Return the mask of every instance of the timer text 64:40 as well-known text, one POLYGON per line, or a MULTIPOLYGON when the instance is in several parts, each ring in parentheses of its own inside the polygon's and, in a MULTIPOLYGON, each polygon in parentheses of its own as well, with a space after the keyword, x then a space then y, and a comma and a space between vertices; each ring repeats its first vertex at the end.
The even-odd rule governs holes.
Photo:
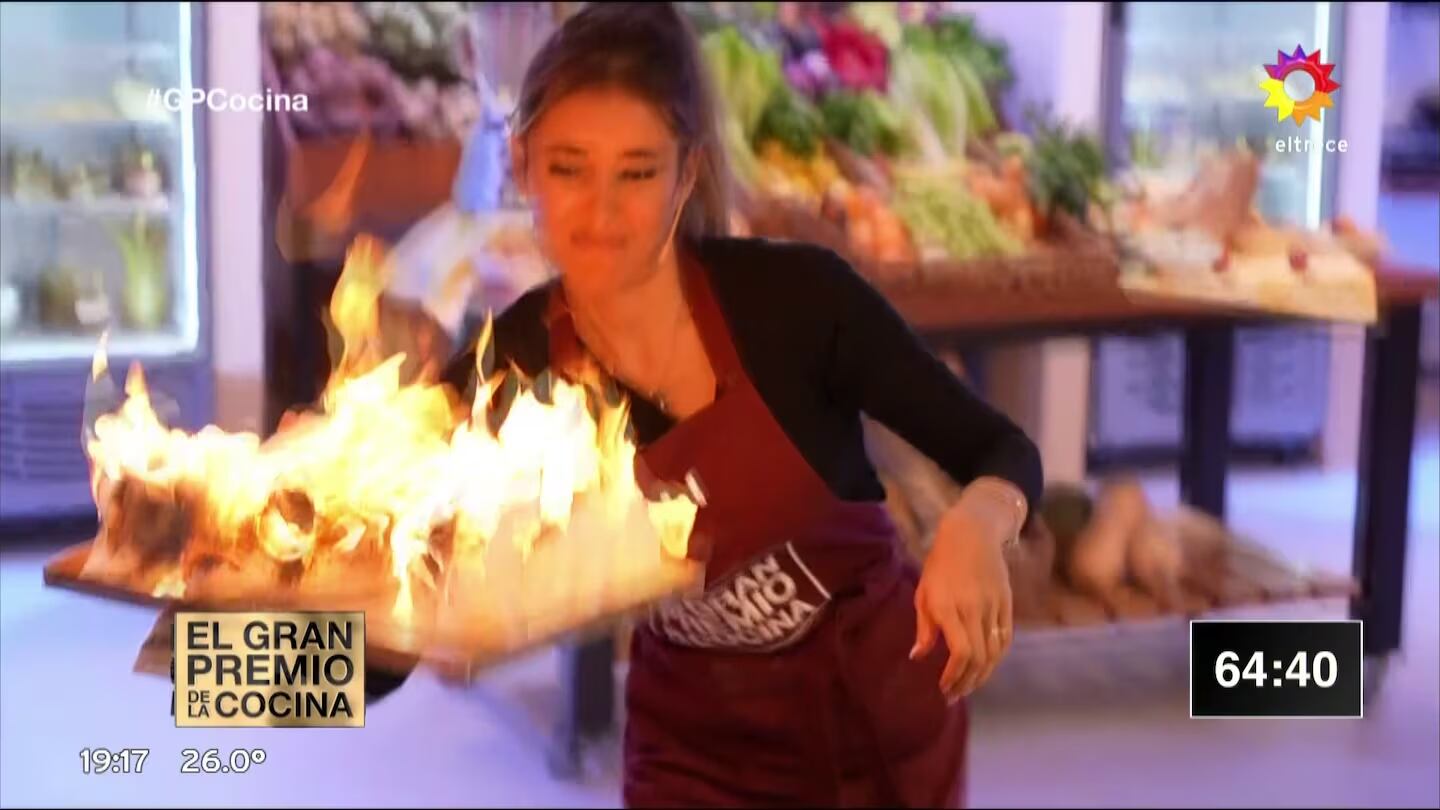
POLYGON ((1335 683, 1338 673, 1338 664, 1333 653, 1326 651, 1319 652, 1310 658, 1305 651, 1298 652, 1284 669, 1282 680, 1278 671, 1284 663, 1279 660, 1272 662, 1272 668, 1277 671, 1274 677, 1267 675, 1265 654, 1257 651, 1252 655, 1242 671, 1238 665, 1240 655, 1232 651, 1226 651, 1217 656, 1215 668, 1216 680, 1222 687, 1235 687, 1241 679, 1251 680, 1256 686, 1266 686, 1267 678, 1272 685, 1279 686, 1286 681, 1292 681, 1303 687, 1308 686, 1312 680, 1319 688, 1328 688, 1335 683))

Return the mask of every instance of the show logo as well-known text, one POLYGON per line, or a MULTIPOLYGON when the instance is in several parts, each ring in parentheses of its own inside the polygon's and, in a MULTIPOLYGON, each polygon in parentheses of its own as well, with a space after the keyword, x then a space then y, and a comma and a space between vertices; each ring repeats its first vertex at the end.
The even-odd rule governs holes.
POLYGON ((364 727, 364 672, 365 628, 363 612, 327 613, 283 612, 180 612, 175 615, 174 638, 175 717, 179 727, 364 727))

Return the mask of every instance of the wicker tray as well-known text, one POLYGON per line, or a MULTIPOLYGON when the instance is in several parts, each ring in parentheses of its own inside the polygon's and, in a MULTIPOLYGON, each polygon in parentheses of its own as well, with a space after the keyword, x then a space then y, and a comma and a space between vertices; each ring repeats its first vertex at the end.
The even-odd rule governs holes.
POLYGON ((1115 288, 1119 278, 1119 258, 1110 240, 1063 214, 1055 217, 1053 226, 1045 241, 1035 242, 1025 254, 1007 257, 892 263, 874 261, 854 254, 842 229, 803 206, 791 202, 765 198, 745 198, 739 205, 757 236, 806 242, 826 247, 845 257, 862 275, 890 289, 925 288, 964 289, 984 293, 1035 294, 1071 293, 1096 288, 1115 288))

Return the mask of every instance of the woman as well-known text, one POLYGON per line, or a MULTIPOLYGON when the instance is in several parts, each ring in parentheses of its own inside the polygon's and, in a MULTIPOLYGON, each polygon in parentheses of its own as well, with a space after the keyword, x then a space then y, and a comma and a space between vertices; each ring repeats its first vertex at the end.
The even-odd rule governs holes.
MULTIPOLYGON (((496 362, 567 375, 595 363, 631 397, 641 470, 657 480, 694 483, 703 499, 690 549, 706 566, 705 594, 660 605, 634 635, 627 689, 624 796, 627 805, 953 805, 962 802, 966 717, 961 699, 986 679, 1011 641, 1011 604, 1001 545, 1017 535, 1042 485, 1038 452, 1020 429, 979 400, 923 347, 893 310, 836 255, 812 246, 727 239, 721 151, 694 36, 669 4, 592 4, 567 21, 536 55, 524 80, 512 142, 513 175, 533 209, 537 240, 559 278, 524 294, 494 324, 496 362), (862 412, 886 424, 968 486, 942 522, 922 570, 905 560, 884 509, 882 488, 863 451, 862 412)), ((473 391, 474 344, 446 375, 462 390, 473 391)))

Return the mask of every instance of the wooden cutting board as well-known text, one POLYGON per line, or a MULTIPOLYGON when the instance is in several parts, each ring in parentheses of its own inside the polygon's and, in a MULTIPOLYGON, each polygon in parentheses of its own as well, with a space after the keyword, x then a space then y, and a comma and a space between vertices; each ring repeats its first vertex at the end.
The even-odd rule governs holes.
MULTIPOLYGON (((160 597, 128 589, 114 584, 83 577, 82 573, 94 541, 87 541, 66 548, 50 559, 43 568, 43 580, 45 585, 111 600, 169 610, 269 610, 306 609, 299 605, 284 605, 251 599, 228 601, 201 601, 160 597)), ((366 661, 368 666, 394 672, 406 672, 413 668, 418 660, 417 652, 386 638, 387 633, 372 633, 367 610, 366 661)))
MULTIPOLYGON (((613 606, 579 626, 564 626, 552 621, 542 630, 502 649, 464 632, 447 633, 424 630, 416 632, 389 621, 390 603, 363 605, 351 608, 366 612, 366 666, 399 673, 411 671, 421 660, 453 674, 458 671, 473 674, 570 637, 580 637, 599 632, 609 632, 616 622, 634 613, 634 607, 613 606)), ((86 542, 63 549, 44 566, 43 575, 46 585, 111 600, 172 610, 320 610, 326 605, 253 599, 222 601, 159 597, 81 576, 94 542, 86 542)), ((677 592, 674 578, 684 574, 693 579, 699 568, 687 563, 671 572, 672 580, 657 583, 651 591, 642 595, 646 602, 677 592)))

